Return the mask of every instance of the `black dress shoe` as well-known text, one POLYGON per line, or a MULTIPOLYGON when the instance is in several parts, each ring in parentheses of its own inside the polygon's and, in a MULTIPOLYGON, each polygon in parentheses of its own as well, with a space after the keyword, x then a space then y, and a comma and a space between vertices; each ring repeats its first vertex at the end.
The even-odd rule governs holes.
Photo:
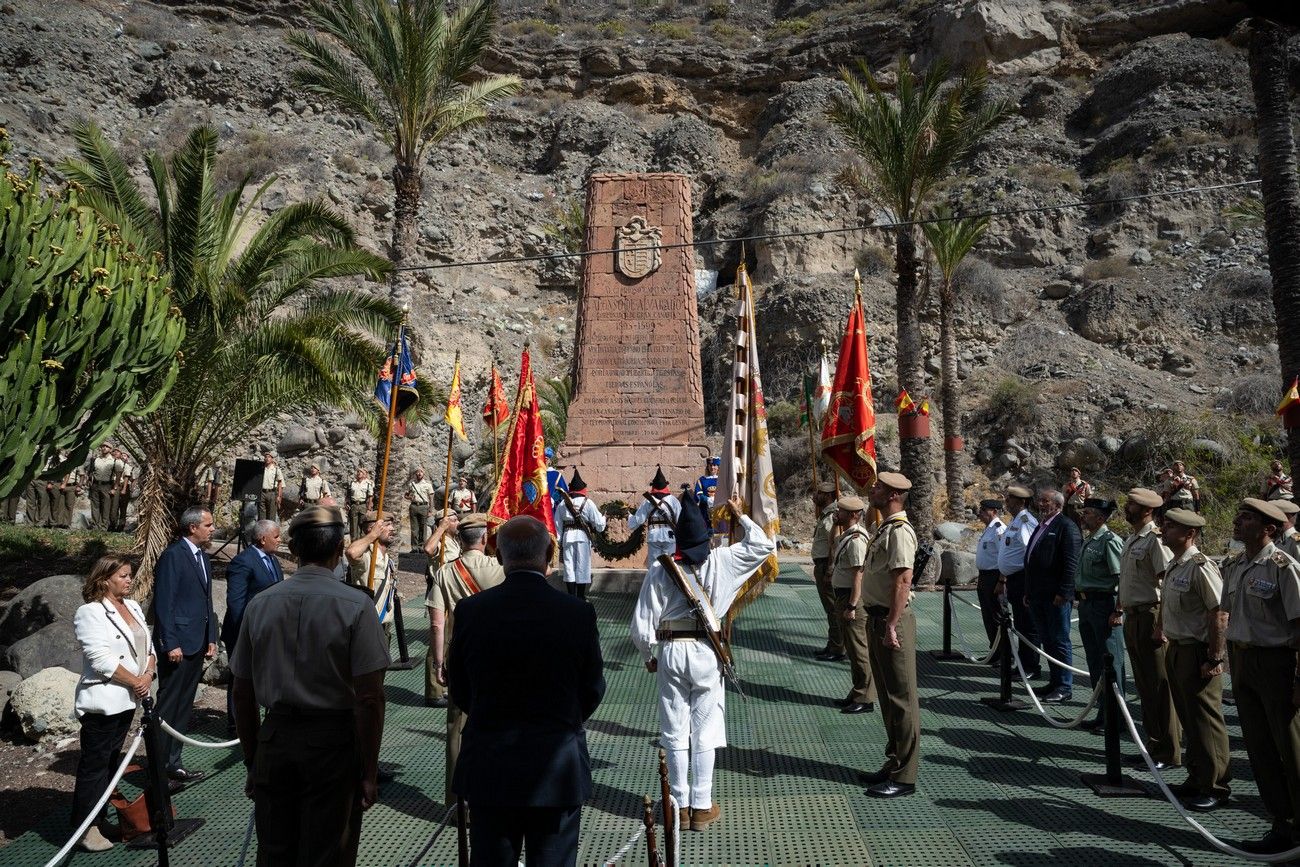
POLYGON ((1199 812, 1210 812, 1225 804, 1226 798, 1209 794, 1183 798, 1182 803, 1189 809, 1199 812))
POLYGON ((1072 692, 1060 690, 1056 690, 1046 695, 1041 698, 1042 703, 1049 704, 1061 703, 1072 700, 1072 692))
POLYGON ((426 706, 436 708, 447 708, 449 705, 449 699, 445 696, 441 696, 431 699, 426 697, 425 702, 426 706))
POLYGON ((189 771, 183 768, 179 767, 168 772, 168 779, 185 784, 194 783, 206 777, 206 772, 189 771))
POLYGON ((886 781, 870 787, 865 791, 869 796, 880 798, 891 798, 907 796, 915 792, 915 784, 904 784, 886 780, 886 781))
POLYGON ((1059 690, 1059 686, 1047 685, 1042 686, 1033 687, 1032 692, 1041 699, 1059 690))
POLYGON ((819 655, 817 658, 822 661, 833 662, 837 662, 845 660, 848 657, 843 653, 831 653, 824 655, 819 655))
POLYGON ((1254 854, 1273 854, 1287 851, 1295 845, 1289 832, 1272 828, 1264 837, 1257 841, 1243 841, 1238 844, 1238 848, 1254 854))
POLYGON ((858 771, 856 775, 859 782, 868 787, 877 785, 887 781, 889 777, 889 771, 881 770, 876 772, 872 772, 858 771))
POLYGON ((866 713, 874 711, 874 703, 857 703, 855 702, 842 708, 840 712, 843 714, 857 714, 866 713))
POLYGON ((1082 729, 1095 732, 1099 732, 1104 729, 1104 720, 1100 718, 1095 718, 1084 723, 1080 727, 1082 729))
POLYGON ((378 784, 384 784, 389 783, 395 780, 395 775, 392 771, 381 768, 377 770, 376 779, 378 784))
POLYGON ((841 699, 836 699, 832 702, 836 707, 843 708, 847 707, 854 703, 851 698, 845 698, 841 699))

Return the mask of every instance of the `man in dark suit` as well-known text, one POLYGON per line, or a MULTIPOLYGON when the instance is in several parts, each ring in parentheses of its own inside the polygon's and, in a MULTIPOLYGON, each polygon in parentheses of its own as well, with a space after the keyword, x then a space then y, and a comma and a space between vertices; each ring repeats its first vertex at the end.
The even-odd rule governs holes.
MULTIPOLYGON (((221 628, 221 640, 226 647, 228 658, 233 658, 245 608, 255 595, 284 579, 283 572, 275 555, 279 548, 281 536, 280 526, 277 521, 261 520, 255 523, 250 533, 252 544, 233 558, 227 567, 226 611, 221 628)), ((235 732, 233 693, 231 688, 227 700, 228 716, 227 733, 233 736, 235 732)))
POLYGON ((504 582, 458 602, 445 672, 452 701, 468 715, 460 753, 451 789, 474 810, 470 828, 473 865, 515 865, 524 848, 527 866, 576 864, 581 806, 592 791, 590 762, 583 725, 600 703, 605 690, 595 612, 589 603, 550 588, 544 575, 556 547, 542 522, 522 515, 503 524, 497 534, 497 554, 506 574, 504 582))
MULTIPOLYGON (((1071 617, 1082 536, 1077 524, 1063 513, 1065 495, 1053 488, 1039 489, 1036 501, 1040 521, 1027 545, 1025 560, 1026 603, 1036 627, 1044 651, 1061 662, 1072 664, 1071 617)), ((1064 702, 1072 697, 1072 671, 1054 663, 1050 667, 1049 684, 1034 690, 1046 703, 1064 702)))
MULTIPOLYGON (((154 635, 161 678, 157 705, 160 717, 178 732, 186 733, 204 661, 216 655, 217 625, 212 602, 212 564, 205 550, 211 538, 214 526, 211 513, 203 508, 191 507, 182 514, 180 522, 182 537, 165 550, 155 566, 151 613, 155 624, 154 635)), ((165 764, 170 779, 179 783, 193 782, 205 776, 200 772, 186 771, 181 762, 181 742, 169 736, 165 764)))

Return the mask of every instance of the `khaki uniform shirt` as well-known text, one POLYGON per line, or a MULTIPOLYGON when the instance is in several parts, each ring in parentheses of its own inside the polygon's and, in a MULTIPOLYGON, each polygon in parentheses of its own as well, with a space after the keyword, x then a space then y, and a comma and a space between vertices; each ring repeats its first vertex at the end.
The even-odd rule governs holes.
MULTIPOLYGON (((868 547, 863 578, 863 601, 865 605, 892 608, 894 601, 895 578, 890 572, 902 568, 912 569, 918 545, 917 533, 908 520, 905 512, 899 512, 882 521, 868 547)), ((908 604, 914 596, 909 590, 908 604)))
POLYGON ((1298 534, 1294 527, 1289 527, 1284 530, 1282 539, 1276 544, 1279 548, 1288 554, 1294 559, 1300 559, 1300 534, 1298 534))
POLYGON ((97 483, 106 484, 115 481, 123 468, 122 462, 110 456, 106 457, 101 456, 94 459, 91 470, 92 480, 97 483))
MULTIPOLYGON (((347 583, 355 587, 368 588, 371 548, 367 548, 358 560, 349 564, 347 583)), ((390 558, 383 546, 379 545, 375 549, 378 553, 375 570, 375 581, 377 586, 390 565, 390 558)))
POLYGON ((271 491, 276 490, 284 484, 284 476, 278 465, 272 465, 270 466, 264 466, 262 484, 262 491, 271 491))
POLYGON ((1223 564, 1223 606, 1229 613, 1227 640, 1262 647, 1296 646, 1300 633, 1290 622, 1300 618, 1300 567, 1295 560, 1269 543, 1251 560, 1242 552, 1225 560, 1223 564))
POLYGON ((473 511, 475 504, 475 496, 473 491, 468 489, 456 489, 452 491, 450 498, 450 506, 456 513, 461 513, 473 511))
POLYGON ((433 483, 428 478, 418 481, 411 480, 408 489, 408 493, 413 504, 428 504, 431 500, 434 494, 435 490, 433 483))
POLYGON ((1193 639, 1205 643, 1209 641, 1208 613, 1219 608, 1223 583, 1218 567, 1193 545, 1170 565, 1163 580, 1164 595, 1161 614, 1164 634, 1170 639, 1193 639))
MULTIPOLYGON (((455 606, 460 600, 472 595, 451 560, 435 573, 431 588, 426 597, 426 607, 443 611, 445 615, 444 626, 444 651, 449 647, 452 631, 455 606)), ((468 570, 481 591, 497 586, 506 579, 501 564, 478 549, 465 552, 458 559, 468 570)))
POLYGON ((349 502, 353 505, 365 505, 366 501, 374 495, 374 488, 373 481, 368 479, 357 481, 355 480, 349 483, 349 502))
POLYGON ((215 475, 213 468, 209 466, 204 466, 198 474, 198 483, 202 493, 206 494, 206 488, 210 486, 214 481, 215 475))
POLYGON ((292 577, 257 594, 247 605, 230 667, 236 677, 252 680, 259 705, 270 710, 350 710, 356 703, 351 679, 385 669, 390 663, 388 648, 370 599, 361 593, 334 580, 331 571, 308 564, 299 568, 292 577))
POLYGON ((1198 483, 1194 476, 1184 473, 1173 477, 1169 484, 1169 493, 1167 499, 1170 504, 1190 508, 1195 500, 1195 495, 1198 490, 1198 483))
POLYGON ((814 560, 819 559, 829 558, 831 552, 830 539, 836 507, 833 503, 820 515, 813 534, 811 556, 814 560))
POLYGON ((864 529, 858 524, 846 530, 836 541, 833 561, 831 565, 831 587, 839 589, 851 589, 855 572, 864 565, 869 538, 864 529))
POLYGON ((308 476, 303 478, 303 489, 305 498, 309 500, 318 500, 323 497, 332 495, 328 481, 322 476, 318 475, 314 477, 308 476))
POLYGON ((1162 543, 1154 522, 1149 522, 1125 539, 1121 556, 1119 591, 1119 606, 1126 607, 1155 604, 1160 601, 1160 576, 1167 568, 1173 556, 1162 543))

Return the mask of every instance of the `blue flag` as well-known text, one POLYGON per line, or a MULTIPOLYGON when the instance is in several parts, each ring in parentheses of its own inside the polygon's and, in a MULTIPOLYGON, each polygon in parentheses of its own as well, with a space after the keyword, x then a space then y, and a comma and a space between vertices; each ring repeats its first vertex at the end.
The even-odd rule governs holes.
POLYGON ((394 380, 394 356, 396 355, 398 375, 397 400, 395 415, 398 419, 418 401, 417 378, 408 343, 404 331, 400 335, 400 353, 390 350, 379 372, 377 384, 374 393, 375 400, 386 413, 391 410, 390 403, 394 380))

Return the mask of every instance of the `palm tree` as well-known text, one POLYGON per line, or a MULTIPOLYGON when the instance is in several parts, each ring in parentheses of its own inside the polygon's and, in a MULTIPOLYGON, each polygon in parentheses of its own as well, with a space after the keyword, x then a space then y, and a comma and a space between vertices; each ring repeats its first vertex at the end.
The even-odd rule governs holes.
MULTIPOLYGON (((956 304, 954 285, 954 276, 960 264, 987 229, 988 218, 954 219, 949 209, 942 207, 935 211, 936 221, 923 224, 922 229, 940 271, 940 335, 942 370, 941 396, 943 429, 946 440, 961 436, 961 416, 958 385, 956 333, 953 322, 956 304)), ((945 442, 945 479, 948 497, 948 517, 955 519, 963 517, 959 509, 963 502, 962 452, 945 442)))
POLYGON ((489 104, 517 92, 523 82, 515 75, 475 75, 472 70, 489 41, 496 16, 495 0, 473 0, 448 15, 442 0, 313 0, 306 17, 329 41, 298 31, 287 38, 307 64, 294 72, 294 79, 301 88, 368 122, 391 149, 395 162, 393 173, 395 202, 391 241, 391 299, 400 306, 409 300, 409 281, 399 269, 414 258, 423 184, 422 174, 428 149, 455 133, 484 121, 489 104))
MULTIPOLYGON (((947 85, 947 65, 938 61, 923 74, 914 72, 905 56, 899 58, 896 91, 891 97, 863 62, 855 72, 844 67, 840 72, 849 94, 834 99, 828 114, 869 169, 865 193, 879 206, 889 209, 897 222, 906 223, 919 219, 936 185, 951 173, 953 167, 971 154, 986 134, 1010 112, 1007 104, 986 100, 986 76, 976 69, 947 85)), ((913 225, 895 227, 897 366, 898 388, 922 394, 924 349, 919 320, 917 237, 913 225)), ((929 506, 933 495, 933 460, 928 439, 901 439, 902 470, 915 484, 907 508, 921 538, 928 538, 933 521, 929 506)))
MULTIPOLYGON (((1300 180, 1297 175, 1297 156, 1290 105, 1290 86, 1287 45, 1289 31, 1269 18, 1255 17, 1252 21, 1248 55, 1251 80, 1256 108, 1256 127, 1258 142, 1258 166, 1263 204, 1263 212, 1282 378, 1284 387, 1300 372, 1300 334, 1294 325, 1300 320, 1300 180)), ((1288 454, 1293 473, 1300 467, 1300 433, 1291 428, 1288 440, 1288 454)))
POLYGON ((116 435, 146 470, 137 538, 143 557, 138 595, 149 593, 152 565, 172 534, 180 511, 197 500, 195 471, 240 445, 256 427, 280 412, 306 411, 323 404, 349 408, 365 419, 376 371, 402 316, 395 304, 359 289, 324 289, 321 280, 359 275, 378 280, 388 273, 388 261, 356 246, 353 232, 342 216, 315 202, 289 205, 255 227, 250 220, 273 177, 262 184, 241 209, 247 180, 219 196, 214 179, 217 133, 204 125, 195 129, 169 160, 154 152, 145 158, 157 206, 149 205, 121 157, 93 123, 75 129, 80 159, 60 166, 67 178, 85 188, 81 199, 114 223, 141 249, 158 250, 172 276, 173 301, 186 318, 182 373, 155 412, 126 420, 116 435))

